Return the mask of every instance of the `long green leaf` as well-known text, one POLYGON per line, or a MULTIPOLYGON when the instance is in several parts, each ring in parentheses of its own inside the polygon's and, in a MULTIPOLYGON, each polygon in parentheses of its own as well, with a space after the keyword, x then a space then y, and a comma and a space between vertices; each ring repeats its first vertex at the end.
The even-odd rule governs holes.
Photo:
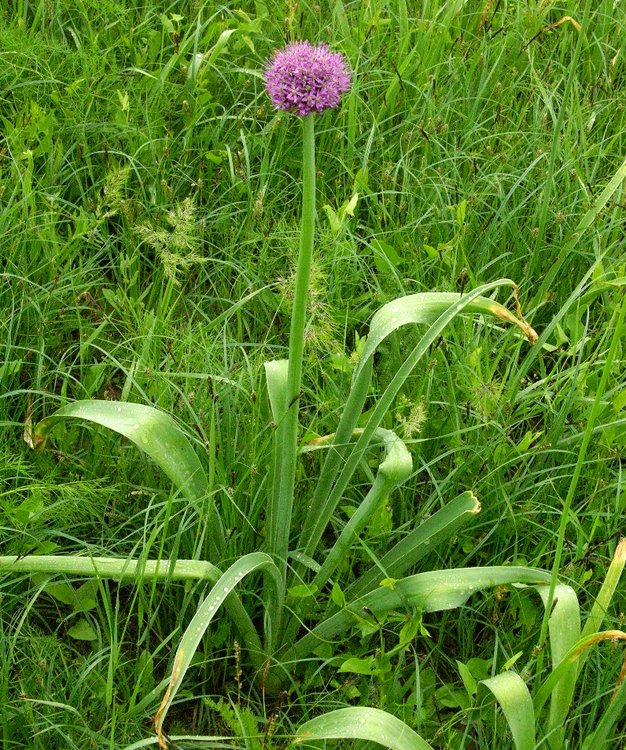
POLYGON ((548 698, 552 695, 560 681, 569 674, 572 667, 576 667, 583 655, 589 653, 591 647, 605 640, 626 640, 626 633, 618 630, 610 630, 585 636, 574 644, 560 662, 552 671, 535 695, 534 704, 536 715, 540 712, 548 698))
MULTIPOLYGON (((581 638, 580 608, 577 597, 573 589, 565 584, 556 584, 549 621, 550 650, 553 670, 562 663, 570 651, 581 638)), ((555 685, 551 693, 548 727, 548 742, 552 750, 558 750, 563 746, 564 734, 564 723, 569 710, 574 691, 578 673, 577 664, 573 662, 564 667, 560 679, 555 685)), ((536 586, 545 607, 550 600, 550 587, 536 586)))
POLYGON ((493 694, 500 705, 510 728, 516 750, 535 750, 535 718, 532 699, 525 683, 520 676, 511 671, 507 671, 485 680, 481 681, 493 694))
POLYGON ((221 571, 209 562, 193 560, 138 560, 123 558, 110 558, 73 555, 72 556, 31 555, 22 557, 8 556, 0 557, 0 572, 18 572, 60 574, 103 578, 122 581, 140 582, 146 580, 206 580, 215 583, 221 575, 221 571))
POLYGON ((295 743, 303 743, 309 740, 342 739, 359 739, 372 741, 392 750, 433 750, 431 745, 425 741, 405 723, 387 712, 375 708, 351 707, 328 712, 307 722, 299 728, 294 738, 295 743))
POLYGON ((219 518, 208 497, 208 480, 202 465, 188 439, 171 416, 150 406, 132 403, 97 400, 87 400, 70 403, 43 420, 36 427, 34 433, 34 443, 37 448, 43 447, 51 429, 60 422, 69 419, 89 421, 117 432, 130 440, 150 457, 172 481, 175 487, 187 497, 201 511, 207 515, 210 526, 214 562, 219 562, 223 555, 225 545, 223 532, 219 518))
MULTIPOLYGON (((275 597, 281 602, 284 596, 281 573, 268 555, 259 552, 246 555, 234 562, 215 584, 195 614, 184 633, 174 659, 174 664, 168 687, 155 717, 155 729, 162 748, 167 748, 163 734, 163 722, 188 669, 203 636, 215 615, 239 583, 249 574, 259 569, 264 571, 273 586, 275 597)), ((267 638, 267 650, 271 650, 274 636, 273 629, 274 623, 269 622, 267 638)))
POLYGON ((446 505, 408 534, 382 557, 379 563, 361 576, 344 593, 349 600, 355 599, 368 591, 384 578, 398 578, 402 576, 422 558, 451 536, 465 523, 480 512, 480 504, 472 492, 466 491, 446 505))
POLYGON ((550 582, 550 572, 524 567, 503 566, 453 569, 425 572, 397 580, 368 593, 317 625, 285 652, 281 659, 285 663, 305 657, 317 647, 349 629, 361 618, 365 607, 377 617, 382 617, 391 610, 412 607, 424 612, 442 611, 462 606, 472 594, 484 589, 513 583, 545 584, 550 582))
POLYGON ((524 321, 520 321, 501 305, 481 296, 503 285, 515 286, 513 282, 505 278, 482 286, 465 295, 450 293, 429 293, 410 295, 385 305, 374 316, 364 354, 356 371, 352 389, 337 430, 337 443, 341 446, 347 444, 360 415, 370 382, 373 356, 377 347, 396 330, 408 324, 425 323, 432 324, 401 366, 374 408, 360 438, 353 447, 331 451, 326 458, 314 495, 306 516, 301 535, 301 551, 308 556, 312 556, 332 515, 368 445, 404 383, 421 358, 450 322, 461 313, 473 313, 486 314, 517 325, 534 344, 537 334, 524 321))

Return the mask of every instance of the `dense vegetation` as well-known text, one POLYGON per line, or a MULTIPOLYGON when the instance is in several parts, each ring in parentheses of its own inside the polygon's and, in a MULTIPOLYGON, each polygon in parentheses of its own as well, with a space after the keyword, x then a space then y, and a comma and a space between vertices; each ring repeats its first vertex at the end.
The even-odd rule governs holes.
MULTIPOLYGON (((300 220, 302 131, 299 118, 274 111, 263 87, 263 61, 288 39, 323 41, 347 55, 354 81, 341 106, 316 120, 317 224, 299 418, 301 430, 291 537, 303 524, 325 452, 310 441, 334 433, 375 311, 394 298, 418 292, 466 292, 507 277, 519 286, 519 308, 509 285, 485 293, 527 320, 541 337, 533 347, 517 327, 476 314, 458 317, 436 337, 393 401, 381 426, 398 434, 413 456, 410 476, 378 507, 341 561, 334 586, 314 590, 301 559, 298 586, 291 580, 286 606, 310 629, 314 612, 343 607, 345 594, 391 547, 467 490, 481 503, 449 537, 425 550, 409 572, 499 566, 542 568, 571 586, 585 616, 591 611, 624 531, 625 350, 626 7, 612 0, 367 0, 250 0, 221 4, 208 0, 0 0, 0 181, 2 500, 0 507, 0 551, 3 557, 65 555, 149 560, 211 560, 207 516, 127 439, 82 420, 62 422, 38 452, 35 424, 69 402, 91 399, 151 405, 174 416, 206 470, 208 495, 221 514, 226 543, 222 570, 245 554, 264 550, 274 430, 263 363, 287 357, 300 220)), ((227 614, 220 612, 202 640, 167 719, 168 735, 222 736, 228 748, 284 748, 304 721, 345 706, 372 706, 402 719, 436 749, 512 748, 517 741, 482 681, 512 669, 535 691, 552 669, 543 605, 533 588, 486 587, 449 612, 396 608, 383 618, 364 610, 349 629, 298 661, 278 691, 267 690, 227 614)), ((181 637, 209 588, 206 581, 125 580, 0 570, 0 749, 123 748, 149 737, 181 637)), ((586 651, 562 737, 547 741, 538 708, 537 747, 581 747, 612 707, 626 705, 624 688, 611 705, 625 651, 617 638, 586 651)), ((364 411, 366 418, 426 329, 414 325, 397 331, 378 349, 364 411)), ((314 555, 319 565, 371 486, 380 461, 370 449, 343 494, 314 555)), ((262 577, 254 574, 240 584, 242 600, 255 624, 263 623, 262 577)), ((626 604, 622 585, 602 615, 602 629, 622 629, 626 604)), ((611 723, 606 748, 626 742, 624 723, 611 723)), ((364 747, 362 740, 329 741, 325 747, 364 747)), ((198 747, 197 741, 178 739, 176 747, 198 747)))

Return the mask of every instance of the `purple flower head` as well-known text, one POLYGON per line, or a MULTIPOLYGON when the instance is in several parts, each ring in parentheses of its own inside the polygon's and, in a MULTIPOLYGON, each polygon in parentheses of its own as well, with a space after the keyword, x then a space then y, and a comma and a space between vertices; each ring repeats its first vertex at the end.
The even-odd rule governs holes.
POLYGON ((299 41, 288 45, 283 50, 275 51, 265 71, 265 87, 275 108, 295 113, 302 116, 336 107, 340 101, 341 94, 350 89, 350 72, 343 54, 332 52, 326 44, 314 46, 307 41, 299 41))

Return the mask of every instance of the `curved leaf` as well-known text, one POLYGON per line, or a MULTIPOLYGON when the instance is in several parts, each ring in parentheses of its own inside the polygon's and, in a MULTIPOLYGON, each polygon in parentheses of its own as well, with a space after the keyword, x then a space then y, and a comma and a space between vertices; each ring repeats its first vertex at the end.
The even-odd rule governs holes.
POLYGON ((357 707, 351 707, 333 711, 312 719, 301 726, 294 737, 294 742, 302 743, 308 740, 341 739, 359 739, 372 741, 392 750, 433 750, 431 746, 404 722, 381 709, 357 707))
MULTIPOLYGON (((371 357, 385 339, 400 327, 411 324, 433 324, 444 311, 463 299, 460 293, 426 292, 398 298, 385 305, 375 313, 372 319, 365 349, 361 358, 361 364, 371 357)), ((535 343, 538 337, 535 331, 524 321, 517 318, 504 306, 494 301, 478 295, 464 308, 463 313, 475 313, 491 315, 519 327, 531 343, 535 343)))
POLYGON ((126 437, 152 458, 174 483, 178 489, 196 502, 205 498, 208 487, 207 479, 202 466, 188 439, 169 415, 152 407, 135 403, 98 400, 83 400, 68 404, 40 422, 36 427, 34 433, 35 446, 39 448, 43 446, 49 432, 56 424, 65 419, 78 419, 92 422, 108 428, 126 437))
POLYGON ((97 400, 83 400, 66 405, 39 423, 34 430, 34 445, 39 449, 43 447, 50 431, 56 424, 67 419, 78 419, 92 422, 114 431, 130 440, 150 457, 172 481, 176 488, 186 496, 200 511, 208 512, 211 525, 211 539, 217 559, 221 558, 225 546, 223 530, 215 511, 209 505, 207 477, 195 451, 187 438, 171 416, 153 407, 134 403, 97 400))
MULTIPOLYGON (((13 557, 0 557, 0 571, 17 572, 61 574, 103 578, 138 583, 148 580, 154 581, 165 580, 207 580, 214 584, 222 578, 222 572, 209 562, 196 560, 136 560, 124 558, 110 558, 79 556, 44 556, 34 555, 20 558, 13 557)), ((256 630, 248 614, 237 595, 233 593, 225 602, 225 606, 256 666, 260 667, 263 662, 261 643, 256 630)), ((278 604, 282 604, 282 598, 278 597, 278 604)))
POLYGON ((535 719, 532 699, 525 683, 520 676, 511 671, 507 671, 488 679, 481 681, 493 694, 500 705, 510 728, 516 750, 533 750, 535 746, 535 719))
POLYGON ((347 630, 358 621, 365 607, 377 617, 381 617, 393 609, 413 607, 423 612, 441 611, 462 606, 472 594, 483 589, 509 584, 523 583, 528 584, 550 584, 551 574, 543 570, 512 566, 485 567, 453 569, 427 572, 388 582, 383 586, 366 594, 319 624, 287 650, 281 660, 286 662, 306 656, 322 643, 335 638, 338 634, 347 630))
MULTIPOLYGON (((273 586, 278 605, 274 610, 280 613, 284 596, 283 590, 282 577, 272 559, 264 553, 257 552, 246 555, 234 562, 215 584, 199 608, 184 632, 174 659, 174 664, 168 687, 154 719, 155 729, 161 748, 168 750, 163 733, 163 723, 168 711, 190 665, 193 657, 207 628, 221 606, 241 581, 249 574, 260 569, 266 573, 273 586)), ((270 622, 267 635, 268 652, 275 636, 273 629, 274 623, 270 622)))

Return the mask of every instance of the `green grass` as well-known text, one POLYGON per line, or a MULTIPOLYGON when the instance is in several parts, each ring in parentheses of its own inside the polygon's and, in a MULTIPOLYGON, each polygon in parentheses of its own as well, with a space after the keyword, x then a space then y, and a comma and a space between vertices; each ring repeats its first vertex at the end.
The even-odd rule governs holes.
MULTIPOLYGON (((1 555, 86 553, 112 557, 205 559, 207 541, 200 515, 131 444, 92 426, 58 429, 48 452, 33 452, 23 432, 69 400, 94 398, 151 404, 174 415, 201 457, 228 536, 229 561, 264 545, 272 430, 262 363, 286 356, 300 209, 300 127, 296 118, 274 113, 262 85, 262 61, 288 38, 326 41, 349 57, 355 84, 340 108, 317 121, 318 225, 300 420, 310 438, 334 432, 354 367, 352 357, 374 311, 396 296, 421 291, 463 291, 507 276, 519 284, 522 311, 543 339, 533 350, 510 328, 467 319, 453 323, 409 378, 382 426, 403 436, 413 456, 414 473, 390 498, 344 560, 343 580, 356 578, 423 519, 469 488, 479 497, 483 511, 447 545, 433 550, 414 571, 510 564, 550 569, 560 553, 559 573, 589 612, 624 528, 625 369, 624 365, 625 187, 619 185, 579 238, 577 228, 626 158, 624 9, 610 0, 583 3, 437 0, 308 3, 274 0, 256 3, 0 0, 0 293, 2 341, 0 418, 2 425, 0 528, 1 555), (354 213, 333 228, 324 206, 338 210, 358 192, 354 213), (561 548, 557 540, 564 502, 572 491, 561 548), (194 53, 211 51, 209 63, 190 71, 194 53), (566 15, 584 24, 580 34, 570 22, 543 32, 566 15), (227 29, 234 32, 221 50, 218 39, 227 29)), ((367 623, 308 660, 285 696, 265 696, 254 686, 226 616, 213 623, 168 720, 171 735, 228 735, 233 747, 281 748, 305 720, 346 705, 379 707, 403 719, 436 748, 511 748, 502 717, 464 686, 458 663, 469 665, 475 680, 490 678, 521 651, 514 667, 531 683, 550 660, 533 649, 541 638, 543 611, 536 595, 514 589, 475 596, 460 610, 426 615, 409 646, 389 656, 388 669, 377 676, 337 672, 346 657, 381 659, 398 644, 404 620, 367 623)), ((0 748, 121 748, 147 737, 181 636, 207 590, 203 583, 86 584, 87 579, 2 574, 0 581, 0 748), (80 640, 71 628, 81 621, 90 640, 80 640)), ((581 674, 565 733, 573 748, 595 729, 617 683, 623 647, 602 643, 581 674)), ((383 392, 421 331, 396 335, 378 355, 372 396, 383 392)), ((307 452, 298 465, 294 529, 302 522, 321 459, 307 452)), ((372 480, 372 468, 364 465, 342 498, 332 526, 338 535, 372 480)), ((604 626, 623 628, 624 585, 616 593, 604 626)), ((262 611, 253 578, 248 594, 257 615, 262 611)), ((626 740, 623 727, 610 740, 616 748, 626 740)))

